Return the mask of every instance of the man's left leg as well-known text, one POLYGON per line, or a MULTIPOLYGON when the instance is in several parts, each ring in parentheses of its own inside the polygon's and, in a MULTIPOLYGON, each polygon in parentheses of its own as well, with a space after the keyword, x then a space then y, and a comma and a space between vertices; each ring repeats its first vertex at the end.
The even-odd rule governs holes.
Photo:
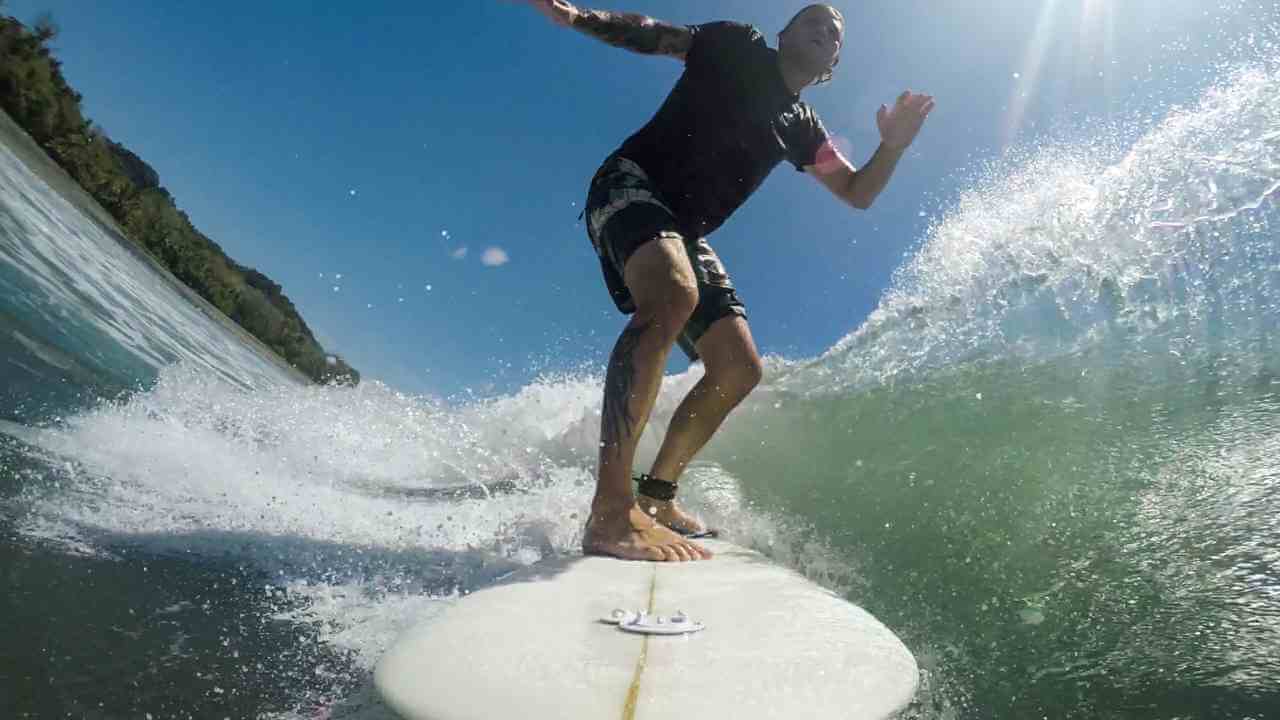
MULTIPOLYGON (((675 483, 687 465, 713 435, 728 415, 756 386, 762 378, 762 363, 745 318, 740 315, 732 314, 716 320, 696 342, 696 348, 704 364, 704 376, 687 395, 676 410, 650 474, 654 478, 675 483)), ((665 525, 680 532, 697 533, 705 529, 695 518, 683 512, 674 500, 665 501, 642 495, 637 498, 643 510, 665 525)))

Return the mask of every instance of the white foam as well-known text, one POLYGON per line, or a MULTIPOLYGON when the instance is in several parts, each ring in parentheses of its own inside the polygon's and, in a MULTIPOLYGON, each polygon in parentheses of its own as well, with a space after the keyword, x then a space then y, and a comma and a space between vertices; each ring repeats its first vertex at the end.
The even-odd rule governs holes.
POLYGON ((1280 53, 1272 52, 1235 67, 1191 108, 1175 109, 1131 143, 1123 139, 1127 126, 1078 140, 1027 147, 987 169, 930 227, 919 250, 895 274, 893 284, 869 318, 815 362, 783 383, 790 390, 834 389, 905 379, 970 361, 997 358, 1047 359, 1113 341, 1185 353, 1185 339, 1211 335, 1229 342, 1267 332, 1266 318, 1280 312, 1280 284, 1272 268, 1280 266, 1280 255, 1271 230, 1280 187, 1280 53))
MULTIPOLYGON (((42 428, 18 428, 20 439, 37 447, 59 467, 58 487, 23 494, 22 531, 82 553, 109 553, 116 547, 141 548, 149 552, 235 560, 257 568, 275 584, 310 601, 285 619, 318 621, 324 640, 351 653, 368 668, 402 627, 463 588, 487 584, 514 568, 553 555, 579 553, 584 516, 592 494, 599 397, 598 378, 584 377, 545 379, 512 396, 459 407, 399 393, 373 382, 356 388, 280 386, 250 394, 193 368, 167 368, 153 389, 42 428), (431 494, 442 489, 475 487, 503 483, 465 496, 431 494)), ((784 545, 771 519, 743 507, 737 481, 714 465, 692 467, 688 505, 714 525, 766 550, 784 545)), ((696 369, 668 381, 652 431, 654 450, 673 407, 702 373, 696 369)))

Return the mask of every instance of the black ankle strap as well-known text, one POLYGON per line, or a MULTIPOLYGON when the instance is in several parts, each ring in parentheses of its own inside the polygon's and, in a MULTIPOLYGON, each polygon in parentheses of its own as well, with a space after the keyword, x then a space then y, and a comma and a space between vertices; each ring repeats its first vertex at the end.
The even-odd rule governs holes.
POLYGON ((642 474, 636 479, 639 494, 658 500, 667 501, 674 499, 678 486, 677 482, 671 482, 655 478, 647 474, 642 474))

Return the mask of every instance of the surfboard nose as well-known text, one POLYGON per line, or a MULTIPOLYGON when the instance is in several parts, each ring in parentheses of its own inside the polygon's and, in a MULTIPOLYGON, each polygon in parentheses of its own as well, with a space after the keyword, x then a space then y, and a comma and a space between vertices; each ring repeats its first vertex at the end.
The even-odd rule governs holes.
POLYGON ((470 594, 414 628, 394 644, 375 670, 375 685, 392 709, 411 720, 476 720, 515 716, 530 720, 698 716, 758 720, 777 717, 886 719, 907 705, 916 691, 918 672, 914 657, 892 632, 864 610, 754 552, 720 541, 712 541, 716 563, 637 563, 593 556, 558 565, 552 573, 533 565, 502 584, 470 594))

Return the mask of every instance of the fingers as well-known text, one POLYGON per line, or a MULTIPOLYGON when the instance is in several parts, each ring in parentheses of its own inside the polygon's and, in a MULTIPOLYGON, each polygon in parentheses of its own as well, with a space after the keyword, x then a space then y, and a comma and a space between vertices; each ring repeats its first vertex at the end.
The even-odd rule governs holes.
POLYGON ((922 118, 927 116, 935 106, 935 102, 933 96, 922 94, 912 94, 905 100, 901 102, 902 108, 922 118))
POLYGON ((876 114, 877 122, 882 141, 891 147, 904 150, 914 141, 926 118, 934 110, 935 102, 933 96, 908 90, 900 95, 891 109, 882 104, 876 114))
POLYGON ((928 111, 932 109, 934 98, 929 95, 921 93, 915 93, 908 89, 899 96, 895 104, 895 110, 900 108, 923 114, 927 114, 928 111), (928 106, 929 110, 924 109, 928 106))

